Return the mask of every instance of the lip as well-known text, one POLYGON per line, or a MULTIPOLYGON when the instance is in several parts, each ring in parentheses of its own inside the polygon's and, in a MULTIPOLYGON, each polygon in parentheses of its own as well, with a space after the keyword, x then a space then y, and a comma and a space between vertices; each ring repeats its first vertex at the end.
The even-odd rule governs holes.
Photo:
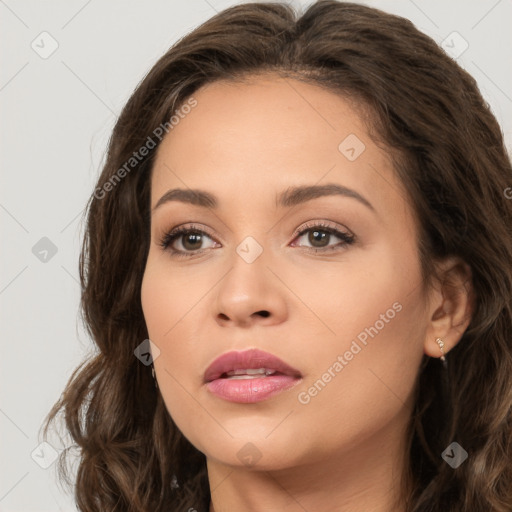
POLYGON ((292 367, 274 355, 257 349, 250 349, 243 351, 231 351, 224 354, 215 359, 205 372, 204 377, 205 383, 218 379, 225 373, 233 370, 266 368, 293 377, 302 377, 300 371, 292 367))
POLYGON ((301 372, 272 354, 256 349, 251 349, 243 351, 231 351, 220 356, 206 369, 203 380, 210 392, 226 400, 241 403, 252 403, 264 400, 297 384, 302 378, 301 372), (265 368, 277 373, 261 378, 239 379, 229 379, 221 376, 227 372, 240 369, 258 369, 265 368))

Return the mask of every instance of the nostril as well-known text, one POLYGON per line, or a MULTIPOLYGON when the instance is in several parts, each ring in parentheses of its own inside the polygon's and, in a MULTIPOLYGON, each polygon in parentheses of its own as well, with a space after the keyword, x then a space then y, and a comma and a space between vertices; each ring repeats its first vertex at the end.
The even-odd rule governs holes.
POLYGON ((267 317, 271 314, 268 311, 264 310, 258 312, 256 313, 264 317, 267 317))

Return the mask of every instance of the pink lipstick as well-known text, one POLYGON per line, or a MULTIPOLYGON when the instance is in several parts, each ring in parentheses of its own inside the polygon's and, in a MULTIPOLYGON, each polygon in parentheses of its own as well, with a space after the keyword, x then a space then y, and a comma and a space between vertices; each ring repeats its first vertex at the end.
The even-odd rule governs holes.
POLYGON ((241 352, 231 351, 220 356, 206 369, 204 376, 204 381, 209 391, 220 398, 237 403, 253 403, 265 400, 297 384, 303 378, 300 372, 272 354, 256 349, 251 349, 241 352))

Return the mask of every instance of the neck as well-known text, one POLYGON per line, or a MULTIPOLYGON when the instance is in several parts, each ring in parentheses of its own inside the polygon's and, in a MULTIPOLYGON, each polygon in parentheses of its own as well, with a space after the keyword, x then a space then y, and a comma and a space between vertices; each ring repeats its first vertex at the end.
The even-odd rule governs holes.
POLYGON ((352 448, 332 453, 330 457, 311 462, 312 456, 308 453, 308 462, 277 470, 270 468, 264 469, 229 466, 207 458, 208 475, 211 493, 210 512, 225 512, 236 510, 247 512, 303 512, 307 510, 321 510, 325 512, 405 512, 403 500, 403 474, 407 470, 406 463, 405 429, 389 424, 386 432, 380 431, 352 448))

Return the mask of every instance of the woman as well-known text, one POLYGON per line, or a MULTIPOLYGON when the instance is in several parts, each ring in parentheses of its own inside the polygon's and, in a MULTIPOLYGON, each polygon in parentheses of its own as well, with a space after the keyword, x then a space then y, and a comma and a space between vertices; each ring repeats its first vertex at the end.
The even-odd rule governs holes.
POLYGON ((312 4, 300 17, 285 4, 245 4, 226 9, 180 40, 154 66, 129 99, 114 129, 104 169, 91 197, 80 265, 83 316, 99 353, 76 370, 60 400, 50 412, 44 433, 58 412, 65 410, 67 427, 81 451, 76 484, 76 502, 81 511, 272 511, 276 510, 505 512, 512 510, 512 239, 511 166, 498 124, 470 76, 407 20, 365 6, 325 0, 312 4))

